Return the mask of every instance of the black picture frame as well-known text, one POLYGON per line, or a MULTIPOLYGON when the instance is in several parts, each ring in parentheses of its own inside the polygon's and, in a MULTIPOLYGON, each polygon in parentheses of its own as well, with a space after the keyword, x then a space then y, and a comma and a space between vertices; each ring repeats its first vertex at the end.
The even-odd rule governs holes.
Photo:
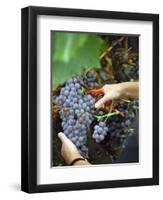
POLYGON ((22 8, 21 15, 21 55, 21 78, 22 76, 21 85, 21 149, 21 190, 30 193, 74 190, 93 189, 107 188, 124 187, 136 186, 159 185, 159 14, 132 13, 124 12, 103 11, 95 10, 69 9, 63 8, 38 7, 30 6, 30 7, 22 8), (145 178, 125 180, 101 181, 91 182, 73 183, 57 184, 37 185, 37 114, 37 15, 48 15, 63 16, 95 18, 112 19, 134 20, 147 21, 151 21, 153 24, 153 178, 145 178))

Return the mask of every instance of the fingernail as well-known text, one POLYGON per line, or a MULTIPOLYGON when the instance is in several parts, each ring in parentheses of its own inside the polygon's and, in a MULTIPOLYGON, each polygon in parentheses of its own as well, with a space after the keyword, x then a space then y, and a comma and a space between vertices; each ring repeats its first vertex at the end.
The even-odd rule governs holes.
POLYGON ((58 137, 61 137, 63 133, 61 132, 59 132, 58 135, 58 137))
POLYGON ((95 108, 99 107, 98 106, 98 103, 95 103, 95 108))
POLYGON ((97 109, 99 108, 99 104, 97 102, 95 105, 96 110, 97 109))

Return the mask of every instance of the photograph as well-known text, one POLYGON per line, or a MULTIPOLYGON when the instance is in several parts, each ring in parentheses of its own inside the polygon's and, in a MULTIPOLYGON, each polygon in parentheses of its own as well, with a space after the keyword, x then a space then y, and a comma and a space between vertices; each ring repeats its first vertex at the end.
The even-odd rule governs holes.
POLYGON ((22 59, 21 63, 22 75, 22 116, 21 147, 22 151, 21 158, 21 185, 22 191, 30 193, 98 189, 122 187, 131 187, 153 185, 159 185, 159 18, 159 14, 123 12, 103 10, 72 9, 51 7, 36 7, 30 6, 22 9, 22 42, 21 53, 22 59))
POLYGON ((51 33, 51 167, 77 166, 116 164, 139 163, 139 71, 139 35, 129 34, 101 33, 57 31, 52 30, 51 33))

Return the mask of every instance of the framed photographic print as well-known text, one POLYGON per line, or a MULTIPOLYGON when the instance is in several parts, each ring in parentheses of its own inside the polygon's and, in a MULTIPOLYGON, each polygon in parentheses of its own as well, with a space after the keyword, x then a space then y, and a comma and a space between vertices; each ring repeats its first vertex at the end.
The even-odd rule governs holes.
POLYGON ((159 16, 155 14, 133 13, 104 11, 41 7, 31 6, 22 9, 22 107, 22 150, 21 163, 22 190, 29 193, 42 192, 123 187, 153 185, 159 185, 159 16))

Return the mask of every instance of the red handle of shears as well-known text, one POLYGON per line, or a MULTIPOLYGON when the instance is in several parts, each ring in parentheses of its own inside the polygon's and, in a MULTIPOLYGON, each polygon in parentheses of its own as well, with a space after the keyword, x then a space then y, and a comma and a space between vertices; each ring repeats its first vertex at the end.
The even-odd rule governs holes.
POLYGON ((87 89, 87 93, 91 94, 93 96, 98 96, 100 94, 104 94, 104 90, 102 86, 101 88, 93 89, 87 89))

